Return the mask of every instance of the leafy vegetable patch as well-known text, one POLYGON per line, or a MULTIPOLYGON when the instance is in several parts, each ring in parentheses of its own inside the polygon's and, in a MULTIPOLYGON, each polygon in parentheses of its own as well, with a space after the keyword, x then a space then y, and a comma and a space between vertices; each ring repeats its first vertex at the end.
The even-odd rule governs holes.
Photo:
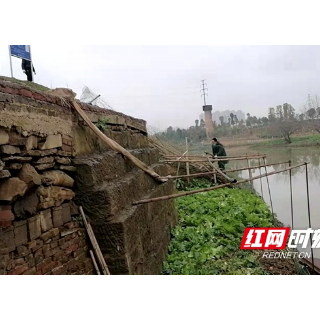
MULTIPOLYGON (((167 260, 164 265, 164 274, 175 275, 228 275, 269 274, 263 269, 259 259, 259 252, 255 250, 240 250, 240 245, 245 227, 272 227, 274 219, 272 214, 263 200, 247 190, 223 188, 216 190, 178 198, 176 202, 179 215, 179 224, 173 229, 167 260)), ((197 179, 188 190, 195 189, 208 186, 208 181, 197 179)))

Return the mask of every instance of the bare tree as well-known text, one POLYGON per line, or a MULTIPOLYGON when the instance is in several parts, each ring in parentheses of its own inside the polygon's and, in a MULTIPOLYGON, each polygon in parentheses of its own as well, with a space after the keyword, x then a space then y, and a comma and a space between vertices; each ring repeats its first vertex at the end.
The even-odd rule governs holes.
POLYGON ((314 98, 314 104, 313 102, 314 107, 317 112, 317 118, 319 118, 320 112, 319 114, 320 108, 320 97, 317 95, 315 95, 314 98))
POLYGON ((291 136, 294 133, 301 129, 302 125, 300 121, 278 121, 275 125, 275 129, 278 133, 282 135, 286 143, 292 143, 291 136))
POLYGON ((301 108, 300 111, 300 113, 304 115, 304 119, 307 119, 308 115, 307 117, 307 112, 309 108, 308 107, 305 103, 301 108))

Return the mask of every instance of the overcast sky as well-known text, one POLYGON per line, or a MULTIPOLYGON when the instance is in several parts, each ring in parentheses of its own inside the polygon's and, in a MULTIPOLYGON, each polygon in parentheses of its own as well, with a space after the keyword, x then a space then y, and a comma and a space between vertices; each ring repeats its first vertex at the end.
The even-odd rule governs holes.
MULTIPOLYGON (((80 96, 85 85, 98 94, 117 111, 146 120, 150 126, 164 129, 171 125, 175 127, 190 127, 202 112, 203 101, 200 91, 201 80, 206 79, 208 91, 207 104, 212 104, 214 110, 239 109, 256 116, 266 116, 269 108, 288 102, 299 112, 308 94, 320 94, 320 46, 199 46, 195 45, 183 46, 116 46, 110 45, 62 46, 58 45, 31 45, 34 65, 37 73, 35 81, 50 88, 69 87, 80 96)), ((10 76, 8 45, 0 45, 0 75, 10 76)), ((21 79, 27 79, 21 69, 21 60, 12 57, 14 77, 21 79)))

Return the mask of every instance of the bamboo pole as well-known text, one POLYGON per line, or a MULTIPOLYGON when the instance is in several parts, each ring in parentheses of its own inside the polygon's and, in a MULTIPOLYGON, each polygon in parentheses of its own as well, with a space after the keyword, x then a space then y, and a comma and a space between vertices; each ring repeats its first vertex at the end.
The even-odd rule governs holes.
POLYGON ((101 274, 98 267, 93 253, 91 249, 90 251, 90 255, 93 262, 93 264, 98 275, 102 275, 101 274))
MULTIPOLYGON (((197 163, 206 162, 208 161, 203 159, 195 160, 183 160, 185 159, 177 160, 167 159, 164 159, 159 161, 160 162, 167 162, 171 163, 182 162, 197 163)), ((217 158, 219 157, 210 159, 211 162, 215 162, 223 160, 227 160, 231 161, 238 160, 245 160, 248 158, 238 158, 221 157, 217 158)), ((254 159, 264 158, 261 156, 259 157, 251 158, 254 159)))
MULTIPOLYGON (((247 155, 233 156, 228 156, 228 159, 237 158, 241 158, 248 159, 246 158, 253 159, 258 157, 259 158, 267 155, 265 154, 250 154, 252 155, 245 154, 247 155)), ((204 153, 207 155, 211 155, 209 156, 214 157, 214 155, 210 153, 206 152, 204 153)), ((218 159, 222 159, 226 157, 217 157, 218 159)))
POLYGON ((81 206, 79 208, 86 228, 95 253, 98 259, 100 265, 102 269, 104 275, 110 275, 110 273, 106 264, 106 263, 96 239, 90 223, 88 223, 85 217, 85 215, 81 206))
MULTIPOLYGON (((186 138, 186 161, 187 159, 186 166, 186 170, 188 176, 190 173, 189 169, 189 165, 188 150, 188 139, 186 136, 185 140, 186 138)), ((188 177, 187 180, 188 184, 190 183, 190 179, 188 177)))
POLYGON ((72 101, 72 103, 74 107, 78 113, 83 119, 87 124, 92 131, 104 142, 111 148, 115 151, 120 153, 130 160, 134 165, 147 173, 158 181, 161 182, 166 182, 166 180, 161 179, 159 175, 145 164, 137 158, 135 157, 128 151, 116 142, 105 135, 92 123, 86 114, 77 103, 76 101, 72 101))
MULTIPOLYGON (((214 172, 206 172, 202 173, 190 174, 189 177, 194 177, 201 176, 213 175, 216 173, 214 172)), ((229 173, 247 170, 250 168, 246 167, 241 167, 243 168, 225 170, 224 173, 229 173)), ((169 179, 186 178, 189 176, 186 175, 181 175, 177 176, 167 176, 163 178, 165 178, 169 179)), ((287 164, 288 162, 289 161, 285 161, 283 162, 272 163, 265 165, 267 166, 273 166, 283 164, 287 164)), ((257 169, 265 167, 266 166, 264 165, 260 164, 262 165, 249 167, 252 169, 257 169)))
MULTIPOLYGON (((244 159, 254 157, 262 157, 266 155, 260 154, 251 154, 253 155, 244 156, 246 155, 240 156, 228 156, 229 159, 236 158, 241 158, 243 157, 244 159)), ((199 155, 188 155, 188 158, 199 158, 206 159, 206 156, 199 155)), ((180 156, 170 155, 166 155, 163 157, 168 158, 176 158, 180 156)), ((211 156, 213 155, 209 153, 208 153, 206 153, 210 155, 211 156)), ((224 157, 219 157, 222 158, 224 157)), ((184 157, 186 157, 185 155, 184 157)))
POLYGON ((209 157, 207 159, 209 163, 214 169, 214 170, 226 179, 227 179, 227 181, 234 183, 238 180, 234 179, 233 179, 229 177, 221 171, 221 170, 214 166, 215 165, 211 162, 211 158, 210 160, 209 157))
POLYGON ((214 172, 206 172, 202 173, 198 173, 186 175, 169 176, 164 177, 168 179, 170 179, 168 180, 173 179, 186 178, 191 177, 191 178, 204 176, 213 175, 214 175, 214 172))
MULTIPOLYGON (((306 191, 307 197, 308 213, 308 217, 309 227, 311 230, 312 226, 311 221, 310 202, 309 187, 308 170, 308 166, 307 168, 308 163, 305 163, 306 173, 306 191)), ((309 236, 312 261, 313 270, 315 271, 314 264, 314 257, 312 245, 312 241, 311 234, 309 236)))
MULTIPOLYGON (((180 167, 180 163, 179 161, 177 171, 177 175, 178 175, 180 167)), ((181 157, 184 156, 187 151, 184 153, 183 154, 179 159, 183 158, 181 157)))
MULTIPOLYGON (((272 163, 265 165, 266 164, 255 166, 250 167, 250 169, 255 169, 262 168, 266 166, 273 166, 283 164, 287 164, 288 162, 289 161, 286 161, 282 162, 272 163)), ((249 168, 247 167, 243 167, 238 169, 232 169, 226 170, 223 172, 227 173, 241 171, 246 170, 249 168)))
MULTIPOLYGON (((247 165, 249 169, 248 170, 250 180, 252 177, 252 172, 250 168, 250 163, 248 157, 247 160, 247 165)), ((251 181, 251 186, 253 189, 253 181, 251 181)))
POLYGON ((132 205, 138 205, 153 202, 172 199, 188 195, 204 192, 210 191, 230 186, 238 185, 244 183, 249 182, 252 180, 260 179, 260 178, 276 174, 287 171, 288 170, 297 168, 302 166, 306 164, 301 164, 284 169, 264 174, 254 177, 251 179, 247 179, 238 181, 234 183, 229 183, 217 186, 206 188, 190 191, 175 194, 156 198, 152 198, 139 201, 132 203, 132 205))
POLYGON ((88 229, 92 235, 94 241, 95 247, 94 245, 94 250, 96 250, 99 257, 99 262, 100 260, 102 270, 105 275, 110 275, 110 274, 109 270, 102 253, 96 239, 92 228, 90 223, 88 223, 88 229))
MULTIPOLYGON (((267 183, 269 195, 271 210, 272 208, 272 213, 274 216, 273 204, 271 194, 270 186, 268 176, 266 176, 267 183)), ((266 157, 264 157, 263 160, 266 174, 267 174, 267 170, 266 157)))

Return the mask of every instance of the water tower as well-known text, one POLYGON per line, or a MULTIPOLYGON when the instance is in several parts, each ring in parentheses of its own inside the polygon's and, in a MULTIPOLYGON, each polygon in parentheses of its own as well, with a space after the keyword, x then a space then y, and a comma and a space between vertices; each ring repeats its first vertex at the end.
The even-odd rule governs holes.
POLYGON ((207 140, 210 141, 213 137, 214 130, 213 126, 212 113, 212 105, 207 105, 206 102, 206 98, 205 100, 206 94, 207 96, 206 90, 208 90, 205 86, 204 80, 202 80, 202 87, 201 92, 202 90, 202 95, 204 98, 204 104, 203 109, 205 117, 204 122, 205 120, 205 124, 207 140))

